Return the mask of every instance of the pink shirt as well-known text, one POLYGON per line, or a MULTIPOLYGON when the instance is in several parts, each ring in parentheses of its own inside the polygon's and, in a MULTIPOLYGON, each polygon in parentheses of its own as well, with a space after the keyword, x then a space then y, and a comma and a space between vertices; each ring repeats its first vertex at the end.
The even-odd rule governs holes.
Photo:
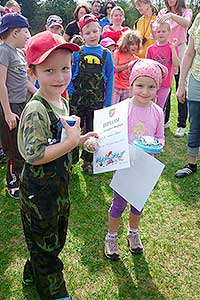
POLYGON ((153 102, 151 102, 149 106, 144 108, 136 105, 130 100, 128 110, 128 135, 129 143, 131 143, 136 139, 143 135, 155 137, 155 138, 159 139, 160 142, 163 146, 165 141, 164 132, 164 116, 163 111, 158 105, 153 102))
MULTIPOLYGON (((169 21, 171 28, 171 32, 169 41, 172 42, 174 37, 178 39, 178 46, 182 44, 186 43, 187 39, 187 28, 185 28, 174 21, 175 20, 170 19, 167 21, 169 21)), ((190 22, 191 22, 192 18, 192 10, 190 9, 182 9, 182 17, 183 17, 190 22)), ((158 17, 162 16, 167 13, 166 9, 161 9, 159 13, 158 12, 158 17)))
MULTIPOLYGON (((167 67, 168 71, 168 75, 162 82, 161 87, 167 87, 171 88, 173 75, 174 74, 174 70, 172 62, 172 51, 171 47, 169 43, 162 45, 155 44, 148 47, 147 51, 146 58, 152 59, 162 64, 167 67)), ((178 55, 178 48, 176 48, 177 53, 178 55)))

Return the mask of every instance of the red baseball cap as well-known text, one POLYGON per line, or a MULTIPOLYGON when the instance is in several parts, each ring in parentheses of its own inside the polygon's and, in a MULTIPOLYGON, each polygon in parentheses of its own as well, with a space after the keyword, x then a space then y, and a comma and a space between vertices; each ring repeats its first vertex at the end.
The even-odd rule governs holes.
POLYGON ((78 22, 80 30, 82 31, 83 27, 92 22, 96 22, 99 23, 98 19, 93 15, 91 14, 86 14, 80 18, 78 22))
POLYGON ((80 47, 74 43, 66 42, 63 37, 57 34, 53 34, 52 32, 48 31, 43 31, 33 36, 28 42, 28 44, 26 50, 26 57, 28 66, 41 64, 53 51, 57 49, 68 49, 73 52, 74 51, 79 51, 80 47))

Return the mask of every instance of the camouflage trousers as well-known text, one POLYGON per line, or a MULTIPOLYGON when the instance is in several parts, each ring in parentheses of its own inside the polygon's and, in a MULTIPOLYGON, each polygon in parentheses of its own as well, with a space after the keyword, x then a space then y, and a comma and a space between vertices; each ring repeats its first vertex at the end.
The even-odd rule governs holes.
POLYGON ((70 206, 68 191, 68 180, 55 176, 52 178, 48 178, 46 182, 43 186, 38 186, 38 178, 35 184, 33 179, 27 178, 22 179, 20 183, 21 207, 21 214, 24 233, 28 249, 30 253, 30 260, 32 264, 35 286, 42 300, 56 299, 68 296, 68 294, 63 276, 63 264, 58 256, 64 246, 66 238, 70 206))

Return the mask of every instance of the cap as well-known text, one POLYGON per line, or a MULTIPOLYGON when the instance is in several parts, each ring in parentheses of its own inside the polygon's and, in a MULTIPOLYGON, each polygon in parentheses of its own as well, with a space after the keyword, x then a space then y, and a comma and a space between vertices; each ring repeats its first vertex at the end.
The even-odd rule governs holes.
POLYGON ((26 18, 20 14, 16 13, 6 13, 0 20, 0 34, 1 34, 9 30, 9 29, 22 28, 30 28, 30 26, 28 22, 27 18, 26 18))
POLYGON ((117 46, 116 42, 110 38, 109 37, 105 37, 107 38, 103 38, 100 42, 100 45, 106 48, 112 45, 117 46))
POLYGON ((29 40, 26 51, 26 55, 28 67, 32 65, 37 65, 42 63, 54 50, 59 49, 68 49, 71 51, 79 51, 80 47, 74 43, 66 42, 63 37, 57 34, 54 34, 49 31, 44 31, 35 35, 29 40))
POLYGON ((56 15, 50 15, 47 19, 46 25, 49 27, 52 27, 57 25, 58 26, 62 27, 63 20, 62 19, 62 18, 56 15))
POLYGON ((98 22, 96 23, 100 22, 98 20, 94 15, 90 14, 85 14, 87 15, 82 16, 79 20, 78 22, 80 30, 82 31, 83 27, 92 22, 98 22))
POLYGON ((130 85, 139 77, 142 76, 146 76, 151 78, 155 80, 157 87, 158 88, 159 88, 162 81, 168 74, 168 70, 165 66, 158 62, 150 59, 137 59, 139 60, 135 60, 130 63, 129 66, 131 70, 131 74, 129 79, 130 85))

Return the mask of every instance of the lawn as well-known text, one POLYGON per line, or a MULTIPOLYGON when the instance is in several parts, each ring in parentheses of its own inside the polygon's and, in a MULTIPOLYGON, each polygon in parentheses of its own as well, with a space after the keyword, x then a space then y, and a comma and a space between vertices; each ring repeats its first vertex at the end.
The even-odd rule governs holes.
MULTIPOLYGON (((128 221, 128 208, 123 216, 119 233, 120 260, 116 262, 109 262, 104 256, 103 252, 104 238, 107 231, 107 212, 112 199, 112 192, 109 187, 109 183, 112 177, 111 173, 89 176, 82 173, 80 165, 76 165, 73 170, 71 186, 71 214, 67 241, 61 256, 64 263, 65 276, 70 294, 75 295, 81 300, 184 300, 200 300, 200 217, 199 213, 200 205, 199 195, 200 191, 200 177, 198 173, 185 179, 175 179, 174 174, 176 169, 182 166, 187 161, 186 148, 187 137, 181 138, 175 138, 173 134, 176 128, 177 105, 174 98, 171 119, 171 129, 166 129, 166 144, 164 152, 159 158, 166 166, 153 192, 146 203, 140 226, 140 231, 145 250, 144 255, 132 256, 128 250, 126 237, 128 221)), ((5 164, 0 164, 0 257, 0 300, 7 300, 39 300, 34 287, 22 287, 21 278, 24 263, 28 255, 25 244, 21 225, 18 201, 11 200, 5 193, 5 164)))

